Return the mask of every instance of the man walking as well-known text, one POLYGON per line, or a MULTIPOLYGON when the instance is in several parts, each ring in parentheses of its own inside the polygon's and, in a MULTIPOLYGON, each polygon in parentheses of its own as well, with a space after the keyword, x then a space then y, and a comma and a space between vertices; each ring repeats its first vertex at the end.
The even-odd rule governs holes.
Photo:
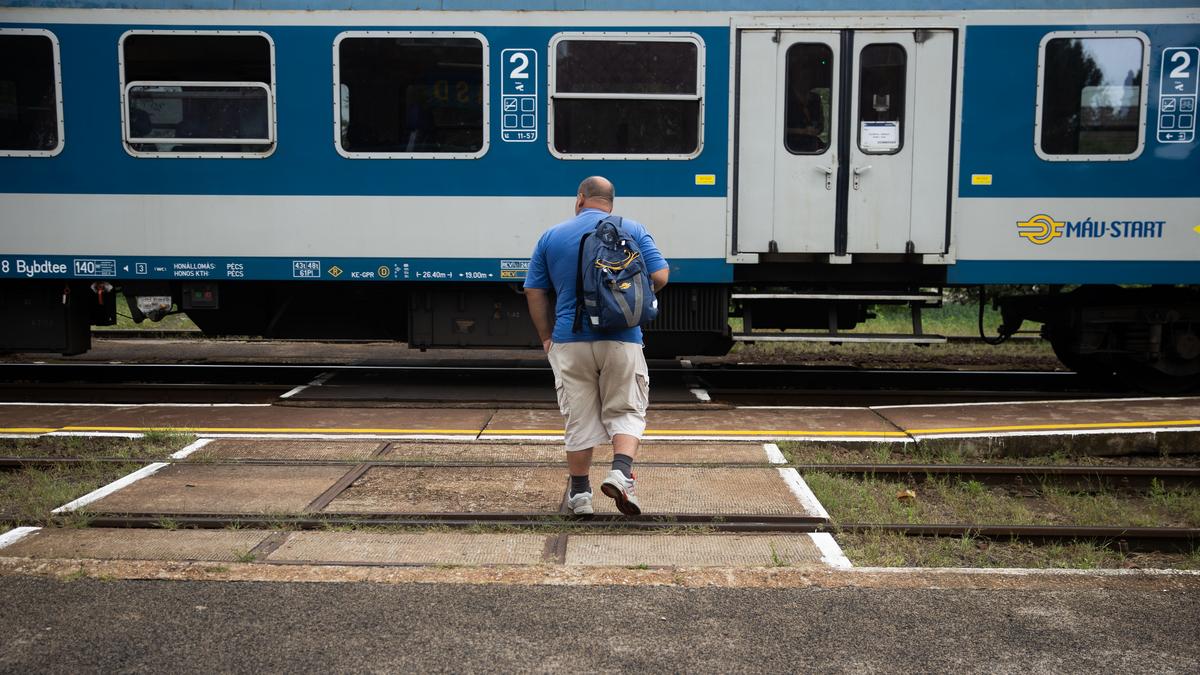
MULTIPOLYGON (((613 332, 596 333, 583 321, 579 332, 573 332, 580 242, 613 209, 614 187, 609 180, 595 175, 581 182, 576 196, 575 217, 546 230, 535 247, 524 286, 530 314, 552 367, 560 411, 565 419, 565 441, 570 479, 568 507, 575 515, 593 514, 589 470, 595 445, 611 441, 614 451, 611 471, 600 487, 602 492, 615 500, 617 509, 628 516, 641 514, 632 467, 643 431, 649 390, 648 370, 642 351, 642 332, 638 326, 613 332), (558 298, 552 305, 551 292, 558 298)), ((643 225, 625 218, 621 226, 637 243, 656 293, 668 283, 668 265, 643 225)))

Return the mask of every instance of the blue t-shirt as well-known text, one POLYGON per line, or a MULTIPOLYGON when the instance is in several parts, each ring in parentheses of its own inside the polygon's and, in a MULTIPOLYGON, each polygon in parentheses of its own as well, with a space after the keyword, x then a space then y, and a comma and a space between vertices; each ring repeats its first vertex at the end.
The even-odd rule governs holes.
MULTIPOLYGON (((576 217, 555 226, 546 231, 539 240, 532 255, 524 288, 553 289, 557 296, 552 341, 560 343, 586 341, 610 340, 642 344, 642 332, 639 326, 613 332, 598 333, 591 331, 585 316, 579 333, 572 332, 575 314, 579 245, 583 235, 594 230, 597 223, 608 214, 598 209, 585 209, 576 217)), ((648 272, 653 273, 669 266, 644 226, 625 217, 621 227, 636 240, 648 272)))

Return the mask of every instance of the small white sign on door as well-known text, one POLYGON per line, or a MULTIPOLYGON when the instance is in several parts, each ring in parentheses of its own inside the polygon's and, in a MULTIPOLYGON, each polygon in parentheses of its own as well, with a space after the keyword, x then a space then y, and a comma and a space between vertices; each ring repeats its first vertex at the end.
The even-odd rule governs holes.
POLYGON ((898 121, 862 121, 860 132, 860 148, 865 152, 885 152, 900 149, 900 126, 898 121))

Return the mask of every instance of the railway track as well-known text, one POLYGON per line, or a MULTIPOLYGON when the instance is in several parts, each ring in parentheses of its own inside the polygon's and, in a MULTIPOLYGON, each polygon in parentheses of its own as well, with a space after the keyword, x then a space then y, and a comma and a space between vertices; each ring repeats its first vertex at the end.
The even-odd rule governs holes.
MULTIPOLYGON (((288 389, 309 383, 319 376, 332 386, 419 387, 425 382, 442 386, 449 381, 480 389, 479 401, 494 400, 488 389, 528 387, 550 389, 553 374, 543 360, 530 360, 513 363, 470 362, 446 364, 401 365, 44 363, 0 363, 0 397, 9 400, 37 400, 128 402, 163 400, 198 400, 208 391, 214 401, 271 401, 288 389)), ((758 365, 697 365, 690 368, 678 361, 651 361, 650 370, 658 386, 705 390, 710 397, 741 405, 772 404, 780 394, 791 397, 781 403, 797 405, 828 404, 831 399, 856 402, 866 396, 876 404, 902 402, 982 400, 997 394, 1013 400, 1049 397, 1101 397, 1127 395, 1133 393, 1114 385, 1100 384, 1071 372, 901 369, 869 369, 758 365)))
MULTIPOLYGON (((868 533, 890 532, 912 537, 948 537, 1052 543, 1086 541, 1125 551, 1191 552, 1200 544, 1200 528, 956 523, 928 524, 878 523, 828 523, 819 517, 685 514, 634 517, 598 515, 588 520, 576 520, 564 514, 524 513, 485 514, 471 513, 367 513, 319 514, 193 513, 107 514, 86 515, 88 526, 131 528, 191 528, 214 529, 239 527, 260 529, 399 528, 491 528, 498 531, 567 529, 629 531, 793 532, 868 533)), ((922 479, 948 477, 1015 486, 1049 484, 1074 486, 1102 484, 1133 488, 1147 487, 1154 481, 1164 488, 1185 488, 1200 485, 1200 467, 1155 467, 884 464, 792 464, 775 466, 815 472, 922 479)), ((0 470, 75 465, 91 462, 133 463, 172 462, 156 458, 0 457, 0 470)), ((377 466, 433 466, 425 461, 314 460, 305 464, 369 468, 377 466)), ((291 465, 287 460, 237 460, 213 460, 215 464, 254 465, 291 465)), ((498 463, 438 462, 436 466, 497 467, 498 463)), ((78 523, 78 515, 50 519, 50 524, 65 525, 78 523)), ((504 466, 548 466, 545 462, 503 462, 504 466)))
MULTIPOLYGON (((1155 483, 1164 488, 1188 488, 1200 485, 1200 466, 1111 466, 1065 465, 1046 466, 979 464, 772 464, 770 468, 794 468, 803 473, 813 472, 870 477, 903 478, 920 481, 932 478, 951 478, 976 481, 999 486, 1026 487, 1049 483, 1071 488, 1100 484, 1111 487, 1146 488, 1155 483)), ((103 457, 88 458, 69 457, 0 456, 0 470, 15 470, 26 467, 48 468, 54 466, 93 463, 181 463, 196 464, 196 460, 184 461, 156 458, 103 457)), ((390 460, 327 459, 323 460, 305 460, 305 465, 324 466, 405 466, 410 467, 439 466, 469 468, 559 466, 542 462, 477 462, 390 460)), ((214 459, 203 462, 209 464, 288 466, 295 462, 281 459, 214 459)), ((643 466, 665 466, 702 468, 716 466, 711 463, 671 463, 639 462, 643 466)))

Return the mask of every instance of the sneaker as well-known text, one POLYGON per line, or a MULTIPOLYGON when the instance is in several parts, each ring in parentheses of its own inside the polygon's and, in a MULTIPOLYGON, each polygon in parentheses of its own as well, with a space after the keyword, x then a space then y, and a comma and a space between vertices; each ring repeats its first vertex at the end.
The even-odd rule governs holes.
POLYGON ((641 514, 640 504, 635 494, 635 480, 631 478, 626 478, 620 470, 612 470, 601 486, 601 491, 607 496, 615 500, 616 507, 622 514, 634 516, 641 514))
POLYGON ((593 494, 590 492, 581 492, 567 498, 567 507, 570 512, 578 516, 591 515, 594 513, 593 506, 593 494))

